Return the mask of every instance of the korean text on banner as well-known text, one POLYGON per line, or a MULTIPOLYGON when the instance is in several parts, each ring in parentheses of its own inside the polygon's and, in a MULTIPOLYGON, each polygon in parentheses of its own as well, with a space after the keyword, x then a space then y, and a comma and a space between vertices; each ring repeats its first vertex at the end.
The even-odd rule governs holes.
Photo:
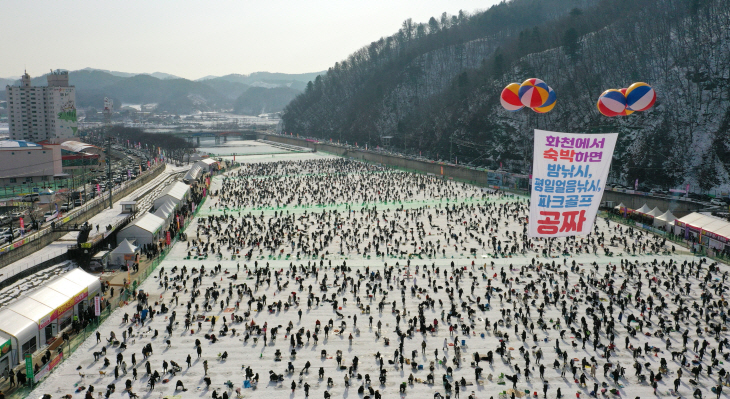
POLYGON ((533 173, 529 227, 530 237, 559 237, 581 235, 590 234, 601 201, 606 179, 608 174, 617 137, 617 134, 570 134, 535 130, 533 173))

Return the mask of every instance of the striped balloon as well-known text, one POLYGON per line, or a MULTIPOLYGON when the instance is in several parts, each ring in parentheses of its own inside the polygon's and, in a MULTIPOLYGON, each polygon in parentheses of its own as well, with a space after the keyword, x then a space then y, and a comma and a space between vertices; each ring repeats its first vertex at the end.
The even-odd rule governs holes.
MULTIPOLYGON (((632 114, 635 111, 632 111, 627 108, 624 111, 618 115, 620 116, 624 116, 632 114)), ((625 97, 627 89, 625 88, 619 89, 619 90, 625 97)))
POLYGON ((597 106, 600 113, 608 117, 616 116, 623 112, 626 108, 626 99, 622 93, 618 90, 610 89, 602 93, 598 100, 597 106))
POLYGON ((517 83, 512 83, 503 89, 500 97, 500 101, 503 107, 507 110, 512 112, 521 110, 524 107, 521 102, 519 97, 519 93, 520 85, 517 83))
POLYGON ((549 95, 549 89, 546 83, 540 79, 532 78, 522 83, 519 90, 519 97, 523 105, 531 108, 535 108, 543 106, 547 100, 549 95))
POLYGON ((652 107, 656 100, 656 94, 652 87, 645 83, 641 82, 637 82, 628 87, 626 93, 627 107, 633 111, 644 111, 652 107))
POLYGON ((542 106, 538 107, 532 108, 534 112, 541 113, 545 113, 551 111, 554 107, 556 103, 556 94, 552 88, 548 86, 548 98, 542 106))

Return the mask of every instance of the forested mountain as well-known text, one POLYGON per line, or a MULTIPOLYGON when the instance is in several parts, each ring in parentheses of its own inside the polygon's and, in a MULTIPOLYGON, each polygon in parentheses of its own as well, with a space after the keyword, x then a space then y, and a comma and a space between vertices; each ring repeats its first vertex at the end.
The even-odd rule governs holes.
POLYGON ((675 187, 688 183, 703 190, 730 186, 730 37, 730 0, 512 0, 475 15, 442 16, 421 24, 407 20, 395 35, 372 42, 309 83, 305 91, 287 106, 283 116, 285 131, 322 138, 379 145, 381 136, 393 136, 394 147, 442 159, 458 158, 459 162, 495 168, 501 163, 514 172, 529 172, 532 149, 532 128, 570 132, 619 132, 620 136, 611 176, 628 183, 637 178, 647 186, 675 187), (557 93, 558 103, 552 112, 540 115, 526 109, 510 114, 500 106, 499 95, 505 85, 533 77, 544 79, 557 93), (599 114, 595 106, 598 97, 605 89, 626 87, 637 81, 647 82, 657 90, 657 102, 651 111, 610 119, 599 114))
POLYGON ((252 115, 257 115, 263 113, 269 113, 281 111, 297 94, 301 93, 301 91, 285 87, 263 88, 265 87, 250 87, 237 99, 234 105, 234 112, 241 114, 252 115))

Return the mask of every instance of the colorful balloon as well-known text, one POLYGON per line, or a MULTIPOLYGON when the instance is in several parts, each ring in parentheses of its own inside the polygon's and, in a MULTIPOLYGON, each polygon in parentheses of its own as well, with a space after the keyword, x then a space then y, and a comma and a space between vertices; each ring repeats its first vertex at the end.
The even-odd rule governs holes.
POLYGON ((656 94, 653 88, 644 82, 637 82, 628 87, 626 91, 626 100, 628 109, 632 111, 644 111, 652 107, 656 100, 656 94))
POLYGON ((622 113, 626 108, 626 99, 622 93, 618 90, 610 89, 602 93, 598 100, 597 106, 600 113, 608 117, 616 116, 622 113))
POLYGON ((542 107, 547 101, 549 94, 549 89, 546 83, 540 79, 532 78, 525 81, 520 85, 519 94, 520 101, 523 105, 532 108, 542 107))
POLYGON ((520 100, 519 93, 520 85, 517 83, 512 83, 503 89, 501 94, 500 99, 502 106, 507 110, 512 112, 521 110, 524 107, 520 100))
MULTIPOLYGON (((620 116, 624 116, 632 114, 635 111, 632 111, 627 108, 623 111, 623 112, 618 115, 620 116)), ((625 97, 627 89, 625 88, 619 89, 619 90, 625 97)))
POLYGON ((556 103, 556 94, 552 88, 548 86, 548 98, 542 106, 538 107, 532 108, 534 112, 541 113, 545 113, 551 111, 554 107, 556 103))

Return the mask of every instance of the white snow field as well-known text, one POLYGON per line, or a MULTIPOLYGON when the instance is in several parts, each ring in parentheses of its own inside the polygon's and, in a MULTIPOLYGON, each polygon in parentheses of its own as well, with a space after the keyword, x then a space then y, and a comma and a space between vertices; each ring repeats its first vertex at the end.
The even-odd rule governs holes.
MULTIPOLYGON (((536 354, 541 351, 548 397, 588 397, 598 383, 597 397, 649 398, 655 395, 649 378, 659 376, 658 397, 689 397, 697 387, 705 397, 717 385, 727 349, 718 345, 728 334, 714 335, 711 326, 723 324, 726 304, 721 300, 727 266, 713 267, 685 251, 671 255, 671 244, 600 219, 592 236, 553 240, 551 258, 542 254, 548 243, 522 236, 528 206, 525 198, 483 192, 480 188, 433 177, 404 173, 318 154, 285 154, 239 157, 246 165, 228 173, 236 194, 208 197, 197 219, 187 228, 188 242, 178 242, 159 268, 141 286, 155 312, 165 311, 135 323, 138 301, 118 309, 100 328, 101 342, 92 336, 33 392, 33 397, 71 395, 82 398, 93 384, 95 397, 126 398, 125 382, 131 379, 131 392, 143 398, 245 397, 305 398, 304 383, 313 398, 432 398, 440 396, 482 398, 544 396, 536 354), (481 378, 475 379, 474 352, 485 359, 491 350, 494 361, 480 360, 481 378), (192 326, 185 328, 187 305, 196 289, 200 293, 191 305, 192 326), (150 391, 146 364, 161 377, 150 391), (464 388, 445 390, 444 377, 450 370, 449 385, 465 380, 464 388), (127 371, 114 378, 118 354, 122 355, 127 371), (404 367, 394 355, 400 344, 399 331, 403 338, 404 367), (106 342, 112 333, 127 345, 125 350, 106 342), (181 365, 175 376, 163 370, 163 362, 181 365), (291 335, 301 331, 302 345, 291 346, 291 335), (260 379, 248 388, 247 367, 260 379), (382 355, 386 381, 381 384, 378 354, 382 355), (282 382, 270 382, 269 371, 284 375, 282 382), (697 378, 692 374, 693 360, 704 367, 697 378), (309 161, 268 167, 264 162, 309 161), (141 351, 149 343, 154 351, 146 360, 141 351), (709 342, 701 361, 698 354, 704 340, 709 342), (107 353, 94 362, 94 353, 105 347, 107 353), (611 372, 626 369, 615 384, 611 372), (317 322, 321 322, 317 342, 306 333, 315 334, 317 322), (678 394, 672 384, 682 370, 678 394), (432 361, 434 384, 426 383, 432 361), (682 333, 688 331, 687 349, 683 351, 682 333), (333 328, 325 338, 324 327, 332 320, 333 328), (342 370, 338 366, 336 351, 342 351, 342 370), (208 365, 209 388, 205 381, 204 360, 208 365), (504 338, 504 357, 496 352, 504 338), (174 312, 171 336, 166 330, 174 312), (196 354, 196 340, 200 340, 201 356, 196 354), (359 366, 349 374, 355 356, 359 366), (175 389, 179 380, 188 391, 175 389), (252 324, 267 330, 259 335, 252 324), (641 363, 641 378, 633 367, 641 363), (458 346, 461 362, 454 364, 458 346), (255 270, 262 274, 258 288, 255 270), (636 255, 625 253, 637 245, 636 255), (515 391, 510 377, 517 375, 515 391), (615 347, 607 348, 613 334, 615 347), (129 327, 133 335, 122 338, 129 327), (679 365, 684 355, 688 366, 679 365), (286 372, 291 361, 294 373, 286 372), (278 327, 275 341, 271 329, 278 327), (662 358, 668 365, 660 371, 662 358)), ((224 177, 214 177, 210 193, 222 189, 224 177)))

